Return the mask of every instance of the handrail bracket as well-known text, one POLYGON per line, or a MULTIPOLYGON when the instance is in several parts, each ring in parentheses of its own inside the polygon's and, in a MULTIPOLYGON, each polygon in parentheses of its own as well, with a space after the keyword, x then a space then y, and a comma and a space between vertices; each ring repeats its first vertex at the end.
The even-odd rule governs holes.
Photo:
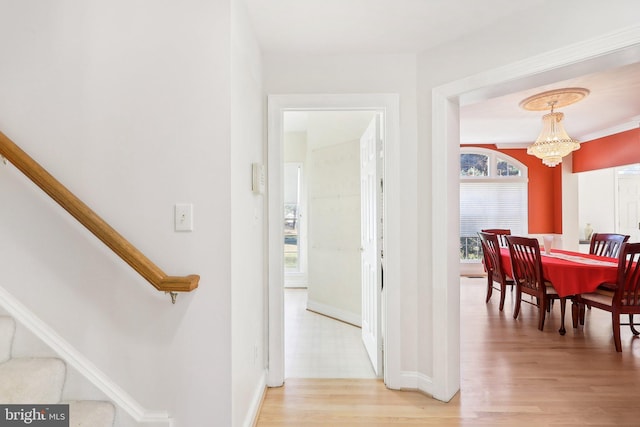
POLYGON ((167 291, 165 293, 170 295, 172 304, 175 304, 177 299, 178 293, 174 291, 167 291))

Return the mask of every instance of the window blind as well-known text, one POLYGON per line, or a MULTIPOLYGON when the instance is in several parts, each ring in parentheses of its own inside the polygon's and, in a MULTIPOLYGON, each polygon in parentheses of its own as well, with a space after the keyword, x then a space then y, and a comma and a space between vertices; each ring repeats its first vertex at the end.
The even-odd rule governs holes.
POLYGON ((526 182, 496 182, 496 180, 479 180, 475 181, 461 181, 460 186, 460 237, 477 237, 477 233, 482 229, 489 228, 500 228, 511 229, 512 234, 525 235, 528 231, 528 199, 526 182))

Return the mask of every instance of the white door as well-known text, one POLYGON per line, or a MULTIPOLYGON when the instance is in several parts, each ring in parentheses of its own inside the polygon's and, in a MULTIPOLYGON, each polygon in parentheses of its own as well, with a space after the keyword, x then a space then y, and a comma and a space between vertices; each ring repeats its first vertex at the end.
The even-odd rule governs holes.
POLYGON ((381 136, 380 115, 377 113, 360 140, 361 186, 361 250, 362 312, 362 339, 377 377, 382 377, 382 367, 381 300, 381 251, 382 247, 381 218, 382 208, 381 155, 382 145, 381 136))
POLYGON ((631 174, 627 175, 622 175, 618 174, 618 204, 619 234, 627 234, 631 236, 629 241, 634 242, 640 241, 640 175, 631 174))

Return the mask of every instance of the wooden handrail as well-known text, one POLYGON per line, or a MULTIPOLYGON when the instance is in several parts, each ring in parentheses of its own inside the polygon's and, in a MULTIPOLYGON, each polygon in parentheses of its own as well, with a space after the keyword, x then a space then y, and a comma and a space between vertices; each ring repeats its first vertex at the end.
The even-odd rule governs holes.
MULTIPOLYGON (((3 156, 83 225, 158 290, 172 293, 192 291, 198 287, 199 275, 177 276, 168 276, 158 267, 87 206, 11 140, 4 133, 0 132, 0 156, 3 156)), ((174 293, 171 298, 176 298, 174 293)))

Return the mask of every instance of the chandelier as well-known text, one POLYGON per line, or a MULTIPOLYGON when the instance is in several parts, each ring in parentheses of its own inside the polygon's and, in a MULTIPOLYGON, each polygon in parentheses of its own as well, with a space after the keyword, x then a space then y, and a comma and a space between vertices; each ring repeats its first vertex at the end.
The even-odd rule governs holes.
POLYGON ((535 142, 527 148, 527 154, 534 155, 542 160, 543 164, 553 167, 561 163, 563 157, 580 148, 579 142, 568 135, 563 126, 564 113, 554 111, 554 109, 572 104, 581 100, 589 94, 589 90, 582 88, 564 88, 543 92, 524 99, 520 104, 522 108, 532 111, 538 111, 551 110, 542 117, 543 128, 535 142))

